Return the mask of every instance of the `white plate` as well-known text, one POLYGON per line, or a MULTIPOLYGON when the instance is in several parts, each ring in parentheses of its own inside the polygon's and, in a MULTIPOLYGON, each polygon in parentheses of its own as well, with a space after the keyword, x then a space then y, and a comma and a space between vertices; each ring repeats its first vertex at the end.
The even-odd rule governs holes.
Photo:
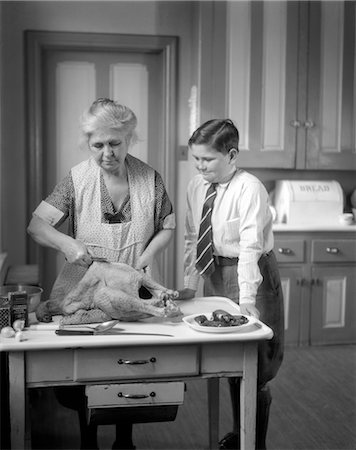
POLYGON ((196 297, 190 300, 178 301, 177 302, 184 316, 188 316, 193 314, 197 314, 201 311, 205 311, 211 313, 217 309, 221 309, 231 314, 240 314, 240 308, 238 304, 229 299, 225 297, 213 296, 209 297, 196 297))
POLYGON ((201 312, 203 313, 189 315, 182 318, 183 322, 193 329, 197 331, 205 332, 210 333, 222 333, 241 332, 250 331, 252 325, 257 322, 257 319, 251 316, 248 317, 248 322, 244 324, 235 326, 219 327, 212 327, 199 325, 195 320, 195 318, 201 315, 205 315, 210 321, 212 317, 212 312, 201 312))

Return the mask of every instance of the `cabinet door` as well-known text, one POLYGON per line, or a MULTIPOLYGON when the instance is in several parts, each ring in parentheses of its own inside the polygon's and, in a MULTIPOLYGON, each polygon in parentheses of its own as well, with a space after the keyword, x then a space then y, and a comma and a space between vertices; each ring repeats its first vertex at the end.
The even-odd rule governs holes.
POLYGON ((301 309, 302 281, 303 279, 301 266, 279 266, 284 300, 285 342, 286 345, 298 345, 300 340, 301 309))
POLYGON ((309 9, 309 43, 307 109, 307 116, 304 123, 307 138, 306 161, 306 169, 337 169, 354 170, 356 166, 355 138, 356 122, 356 105, 355 100, 356 88, 355 65, 355 2, 329 1, 331 2, 310 2, 309 9))
POLYGON ((227 114, 236 124, 240 133, 240 165, 244 167, 260 167, 291 168, 295 167, 296 140, 296 131, 298 127, 297 114, 298 14, 298 6, 297 2, 252 1, 254 2, 228 2, 227 9, 228 75, 227 92, 227 114))
POLYGON ((356 290, 356 265, 342 266, 312 267, 311 313, 311 344, 356 343, 356 307, 354 295, 356 290))

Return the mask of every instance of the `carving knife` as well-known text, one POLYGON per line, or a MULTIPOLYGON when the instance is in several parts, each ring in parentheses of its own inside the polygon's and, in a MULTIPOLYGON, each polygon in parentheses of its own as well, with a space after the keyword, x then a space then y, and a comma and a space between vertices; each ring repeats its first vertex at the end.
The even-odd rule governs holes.
POLYGON ((86 330, 70 329, 60 328, 54 332, 58 335, 65 336, 84 335, 143 335, 175 337, 170 334, 142 332, 127 332, 119 330, 112 329, 104 331, 97 331, 93 329, 91 330, 86 330))

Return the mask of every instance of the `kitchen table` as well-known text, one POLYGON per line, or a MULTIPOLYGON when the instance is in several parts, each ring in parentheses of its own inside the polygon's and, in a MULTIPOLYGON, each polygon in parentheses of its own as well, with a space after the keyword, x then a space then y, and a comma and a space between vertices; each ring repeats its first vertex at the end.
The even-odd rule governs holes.
MULTIPOLYGON (((218 441, 219 405, 219 378, 224 377, 241 377, 241 449, 254 449, 255 433, 257 361, 257 345, 260 340, 269 339, 273 336, 272 330, 260 321, 253 320, 248 326, 236 331, 220 332, 212 331, 206 332, 196 331, 180 319, 167 319, 153 318, 137 322, 118 323, 117 327, 128 332, 160 333, 173 336, 107 335, 59 336, 54 333, 59 323, 45 324, 33 324, 24 331, 24 341, 17 341, 13 338, 0 338, 0 351, 8 352, 11 437, 11 449, 23 449, 31 447, 29 412, 27 390, 31 388, 70 385, 86 385, 90 392, 94 392, 94 401, 100 392, 117 385, 121 386, 136 383, 170 383, 199 378, 207 379, 209 419, 209 448, 217 448, 218 441)), ((184 315, 208 313, 220 308, 237 315, 238 307, 231 301, 222 297, 203 297, 184 302, 178 302, 184 315)), ((151 405, 159 400, 153 396, 149 400, 151 405)))

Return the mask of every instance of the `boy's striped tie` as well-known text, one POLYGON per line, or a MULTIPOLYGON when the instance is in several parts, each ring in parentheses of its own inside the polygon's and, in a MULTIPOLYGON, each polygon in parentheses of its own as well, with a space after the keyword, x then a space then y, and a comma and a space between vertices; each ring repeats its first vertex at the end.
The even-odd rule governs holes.
POLYGON ((213 244, 212 233, 211 218, 212 210, 216 194, 216 184, 211 184, 207 192, 203 207, 197 244, 197 254, 195 267, 204 278, 208 278, 213 273, 215 269, 213 254, 213 244))

